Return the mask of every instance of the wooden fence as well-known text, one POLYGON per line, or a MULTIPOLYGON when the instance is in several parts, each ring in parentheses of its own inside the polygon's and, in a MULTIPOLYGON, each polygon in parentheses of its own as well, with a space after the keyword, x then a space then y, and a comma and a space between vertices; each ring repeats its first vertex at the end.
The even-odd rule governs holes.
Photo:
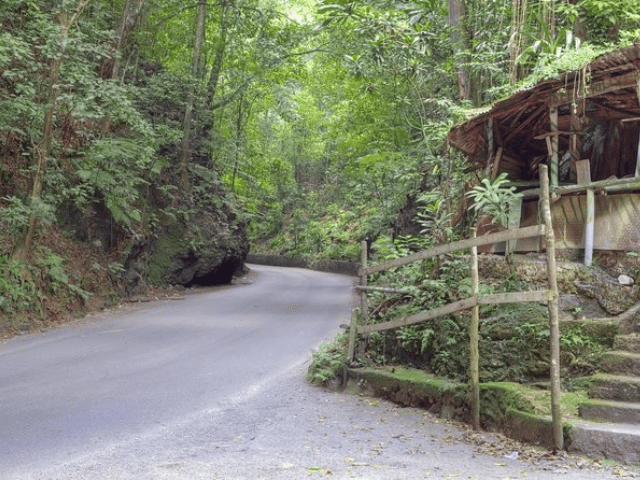
POLYGON ((563 437, 559 401, 560 390, 559 365, 558 291, 556 276, 554 233, 551 222, 549 191, 549 183, 546 166, 540 165, 540 197, 544 222, 538 225, 495 233, 476 238, 472 228, 472 238, 442 245, 378 265, 367 267, 366 242, 363 243, 362 267, 359 272, 360 284, 356 288, 361 292, 361 308, 354 311, 349 330, 348 360, 352 362, 357 335, 365 335, 372 332, 389 330, 419 323, 465 310, 471 309, 471 319, 469 328, 470 346, 470 381, 472 404, 472 421, 474 429, 479 429, 480 420, 478 332, 479 328, 479 306, 507 303, 539 302, 548 304, 551 335, 551 406, 553 426, 554 448, 560 451, 563 447, 563 437), (438 308, 378 324, 368 324, 368 313, 367 292, 372 291, 387 293, 406 293, 402 290, 367 286, 368 275, 453 252, 471 248, 472 297, 467 298, 438 308), (538 236, 546 236, 548 285, 546 290, 509 293, 502 293, 483 296, 479 296, 479 281, 477 247, 489 244, 538 236))

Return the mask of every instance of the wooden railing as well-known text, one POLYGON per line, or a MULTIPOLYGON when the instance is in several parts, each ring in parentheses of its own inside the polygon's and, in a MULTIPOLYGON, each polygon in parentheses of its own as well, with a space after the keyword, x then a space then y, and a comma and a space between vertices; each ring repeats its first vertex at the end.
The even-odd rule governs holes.
POLYGON ((541 198, 544 224, 495 233, 476 238, 474 228, 472 232, 472 238, 437 246, 431 249, 373 266, 366 266, 366 242, 363 243, 362 267, 359 273, 360 285, 355 288, 361 292, 361 308, 354 310, 349 329, 348 362, 353 360, 357 335, 365 335, 373 332, 389 330, 420 323, 461 311, 471 309, 471 319, 469 328, 470 344, 470 377, 472 404, 472 422, 475 429, 479 429, 480 424, 478 331, 479 327, 479 305, 532 302, 547 303, 549 310, 551 337, 551 355, 552 413, 554 436, 554 447, 558 450, 562 449, 563 440, 559 404, 559 338, 558 315, 558 292, 556 276, 554 234, 551 222, 549 191, 549 184, 546 166, 541 165, 540 170, 541 198), (367 286, 368 275, 453 252, 471 248, 471 261, 472 295, 468 298, 437 308, 386 322, 374 324, 368 324, 368 309, 367 292, 407 293, 403 290, 367 286), (545 290, 508 293, 502 293, 480 296, 479 291, 478 258, 477 247, 506 241, 539 236, 546 236, 548 286, 545 290))

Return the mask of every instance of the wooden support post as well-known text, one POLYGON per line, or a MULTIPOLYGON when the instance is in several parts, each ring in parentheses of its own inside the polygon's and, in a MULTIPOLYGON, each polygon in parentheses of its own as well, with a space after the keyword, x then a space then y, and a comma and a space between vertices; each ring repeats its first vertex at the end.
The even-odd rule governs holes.
POLYGON ((357 308, 352 310, 349 332, 349 338, 347 360, 347 364, 349 364, 353 361, 354 357, 355 349, 355 342, 357 334, 358 320, 361 312, 357 308))
MULTIPOLYGON (((635 177, 639 177, 640 175, 640 138, 639 136, 638 146, 637 159, 635 177)), ((640 73, 638 76, 636 88, 637 99, 639 104, 640 104, 640 73)))
POLYGON ((494 160, 493 167, 491 175, 491 178, 495 178, 497 176, 500 163, 503 153, 503 148, 501 145, 498 149, 494 160))
MULTIPOLYGON (((593 259, 594 235, 595 209, 595 197, 593 188, 587 188, 586 192, 587 210, 587 215, 585 229, 585 246, 584 265, 590 265, 593 259)), ((589 159, 576 162, 577 182, 580 185, 591 185, 590 164, 589 159)))
POLYGON ((595 200, 594 189, 590 188, 586 190, 587 212, 587 222, 585 228, 585 249, 584 264, 589 267, 593 260, 594 238, 595 210, 595 200))
MULTIPOLYGON (((520 227, 521 215, 523 199, 519 196, 510 203, 509 207, 507 227, 509 229, 516 229, 520 227)), ((505 251, 506 254, 509 255, 516 251, 518 241, 517 239, 513 239, 506 242, 505 251)))
POLYGON ((555 189, 558 185, 558 173, 559 151, 559 136, 557 135, 558 129, 558 108, 553 106, 550 110, 550 125, 551 133, 554 134, 551 138, 550 142, 551 148, 551 152, 549 170, 550 180, 550 188, 555 189))
MULTIPOLYGON (((474 430, 480 430, 480 409, 479 386, 479 305, 476 304, 472 309, 471 319, 469 328, 470 346, 470 369, 472 417, 472 423, 474 430)), ((477 245, 472 247, 471 264, 472 288, 472 296, 478 299, 479 293, 478 252, 477 245)), ((476 239, 476 228, 471 228, 471 234, 472 238, 476 239)))
POLYGON ((640 135, 639 137, 638 146, 637 159, 636 164, 635 177, 640 177, 640 135))
MULTIPOLYGON (((360 275, 360 286, 365 287, 367 286, 367 272, 366 274, 368 250, 366 241, 361 242, 361 262, 362 272, 360 275)), ((368 324, 368 305, 367 292, 364 288, 360 293, 361 305, 361 315, 363 324, 368 324)))
POLYGON ((545 226, 547 257, 548 291, 548 303, 550 328, 551 356, 550 374, 551 386, 551 407, 554 451, 559 451, 563 449, 563 433, 560 406, 560 369, 559 340, 560 336, 559 329, 558 304, 559 298, 556 273, 555 242, 550 205, 550 195, 549 180, 546 166, 541 164, 540 169, 541 201, 545 226))
POLYGON ((487 159, 485 167, 484 177, 489 179, 491 172, 492 160, 494 149, 493 119, 490 118, 487 122, 485 129, 485 134, 487 138, 487 159))

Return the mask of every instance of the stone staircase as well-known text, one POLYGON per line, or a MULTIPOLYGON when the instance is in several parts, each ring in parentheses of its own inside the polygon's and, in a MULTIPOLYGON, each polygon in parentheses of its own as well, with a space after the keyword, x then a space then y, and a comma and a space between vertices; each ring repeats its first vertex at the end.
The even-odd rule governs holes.
POLYGON ((575 421, 570 436, 569 450, 632 464, 640 464, 640 333, 618 335, 615 340, 614 350, 603 354, 600 361, 601 372, 596 374, 592 378, 589 394, 590 398, 579 406, 580 420, 575 421))

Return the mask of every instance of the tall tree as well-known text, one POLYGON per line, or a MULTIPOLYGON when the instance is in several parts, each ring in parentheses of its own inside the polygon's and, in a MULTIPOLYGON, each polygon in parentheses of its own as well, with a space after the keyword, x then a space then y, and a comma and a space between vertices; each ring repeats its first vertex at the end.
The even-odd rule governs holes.
POLYGON ((12 259, 25 259, 31 247, 32 240, 38 217, 35 209, 39 203, 49 159, 52 152, 54 114, 57 108, 56 102, 58 95, 58 83, 62 61, 66 48, 69 31, 75 24, 90 0, 78 0, 71 14, 64 10, 58 12, 58 46, 57 51, 50 62, 49 68, 47 106, 44 117, 41 142, 33 148, 33 156, 37 161, 31 177, 31 190, 30 197, 31 211, 27 224, 24 228, 22 236, 16 241, 11 255, 12 259))
POLYGON ((466 49, 465 28, 465 24, 464 20, 465 14, 465 8, 463 0, 448 0, 449 10, 449 24, 451 28, 451 33, 453 49, 455 57, 457 82, 458 88, 458 98, 462 100, 468 100, 470 97, 470 77, 468 69, 464 65, 464 60, 463 53, 466 49))
POLYGON ((116 29, 116 35, 113 43, 112 54, 108 57, 104 59, 100 67, 100 73, 103 79, 109 79, 117 77, 120 67, 122 53, 127 42, 136 25, 140 23, 146 0, 126 0, 124 5, 122 14, 118 25, 116 29))
POLYGON ((180 176, 183 189, 187 190, 189 187, 189 182, 187 168, 190 151, 192 124, 191 126, 195 97, 195 89, 200 80, 200 63, 202 46, 204 41, 207 12, 207 0, 201 0, 199 3, 194 40, 191 74, 192 78, 189 89, 187 102, 183 124, 183 138, 181 148, 180 161, 180 176))

